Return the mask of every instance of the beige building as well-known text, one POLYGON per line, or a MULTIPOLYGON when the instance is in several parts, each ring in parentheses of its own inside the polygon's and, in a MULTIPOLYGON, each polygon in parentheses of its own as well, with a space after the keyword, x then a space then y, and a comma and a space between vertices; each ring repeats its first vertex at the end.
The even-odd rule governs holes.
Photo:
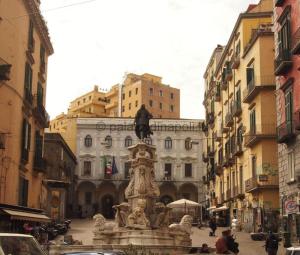
POLYGON ((250 5, 247 11, 239 16, 228 42, 224 49, 218 47, 214 53, 205 73, 206 89, 204 102, 207 114, 206 122, 207 138, 207 147, 203 158, 207 164, 208 173, 206 181, 209 191, 210 203, 210 211, 219 214, 222 224, 229 225, 233 217, 237 218, 242 228, 247 231, 255 231, 260 224, 265 230, 269 230, 272 224, 275 230, 277 221, 276 217, 279 209, 277 152, 276 139, 275 79, 274 74, 274 38, 272 30, 272 1, 262 0, 258 5, 250 5), (220 59, 220 53, 223 49, 222 55, 220 59))
POLYGON ((67 113, 62 113, 50 122, 49 132, 60 132, 74 153, 76 153, 76 133, 77 135, 76 122, 76 118, 95 117, 134 117, 137 111, 143 103, 150 112, 151 112, 154 118, 168 118, 172 119, 180 117, 180 90, 161 83, 163 78, 149 74, 138 75, 131 73, 126 75, 126 77, 121 85, 114 85, 108 92, 100 91, 97 85, 92 91, 77 98, 71 102, 67 113))
POLYGON ((44 107, 45 105, 48 56, 54 53, 46 24, 39 10, 40 1, 28 0, 2 0, 0 4, 0 42, 0 103, 1 107, 0 116, 0 203, 7 205, 18 205, 33 208, 44 208, 44 189, 42 183, 45 171, 45 162, 43 158, 43 144, 44 128, 48 127, 49 117, 44 107))

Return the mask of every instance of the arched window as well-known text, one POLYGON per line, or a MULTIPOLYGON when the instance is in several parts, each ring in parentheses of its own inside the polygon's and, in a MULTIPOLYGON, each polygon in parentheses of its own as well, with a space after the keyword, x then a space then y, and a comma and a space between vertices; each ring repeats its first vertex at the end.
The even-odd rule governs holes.
POLYGON ((145 143, 149 145, 152 145, 152 139, 149 137, 145 139, 145 143))
POLYGON ((105 138, 105 142, 107 147, 111 147, 112 145, 112 137, 110 136, 106 136, 105 138))
POLYGON ((88 134, 85 138, 84 143, 86 147, 91 147, 92 145, 92 137, 89 135, 88 134))
POLYGON ((171 149, 172 147, 172 139, 169 137, 168 136, 165 140, 165 149, 171 149))
POLYGON ((191 150, 192 148, 192 142, 191 138, 186 138, 185 141, 185 149, 187 150, 191 150))
POLYGON ((125 139, 125 147, 128 147, 132 145, 132 138, 129 136, 128 135, 125 139))

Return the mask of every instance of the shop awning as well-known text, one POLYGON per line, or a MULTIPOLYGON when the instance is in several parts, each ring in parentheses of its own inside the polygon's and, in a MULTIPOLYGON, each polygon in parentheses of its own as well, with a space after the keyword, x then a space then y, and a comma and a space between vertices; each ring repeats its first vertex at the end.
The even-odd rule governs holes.
POLYGON ((20 211, 13 210, 7 209, 2 209, 5 213, 9 214, 12 220, 14 219, 15 220, 33 221, 36 222, 50 222, 51 220, 50 218, 45 215, 36 213, 32 213, 20 211))
POLYGON ((216 206, 212 206, 208 208, 205 210, 210 211, 216 209, 216 206))
POLYGON ((229 209, 227 206, 223 206, 219 207, 215 209, 214 208, 214 212, 223 211, 229 209))

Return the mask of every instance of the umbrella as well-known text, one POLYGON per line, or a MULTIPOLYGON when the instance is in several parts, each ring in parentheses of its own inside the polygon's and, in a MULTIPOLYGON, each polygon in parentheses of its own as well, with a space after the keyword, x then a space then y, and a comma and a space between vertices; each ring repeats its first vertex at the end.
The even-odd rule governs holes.
POLYGON ((181 199, 179 200, 178 200, 168 204, 167 206, 171 208, 184 208, 186 213, 186 209, 189 208, 193 208, 202 206, 198 203, 190 200, 185 199, 181 199))

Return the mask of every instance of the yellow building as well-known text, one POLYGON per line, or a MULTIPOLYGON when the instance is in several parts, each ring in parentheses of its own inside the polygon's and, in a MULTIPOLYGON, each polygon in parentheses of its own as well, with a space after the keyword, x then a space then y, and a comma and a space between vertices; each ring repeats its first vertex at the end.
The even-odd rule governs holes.
POLYGON ((277 221, 276 217, 279 206, 278 183, 278 173, 276 135, 275 79, 274 74, 274 38, 272 30, 272 14, 273 2, 268 0, 261 0, 258 5, 250 5, 247 11, 239 16, 228 42, 216 67, 209 64, 204 76, 206 81, 205 104, 207 115, 206 121, 207 125, 207 146, 204 158, 208 166, 208 184, 211 200, 211 212, 216 212, 223 223, 229 225, 232 218, 236 217, 244 231, 255 231, 261 224, 266 231, 272 223, 275 229, 277 221))
POLYGON ((176 118, 180 118, 180 90, 161 83, 163 78, 149 74, 138 75, 131 73, 126 76, 122 85, 114 85, 108 92, 100 91, 99 90, 98 86, 94 86, 94 90, 79 97, 71 102, 67 113, 62 113, 50 122, 49 132, 59 132, 68 144, 73 152, 76 153, 76 136, 77 132, 76 127, 76 119, 80 117, 134 117, 137 111, 143 103, 150 112, 151 112, 154 118, 167 118, 171 119, 176 118))
POLYGON ((1 108, 0 116, 0 204, 17 205, 33 208, 44 208, 42 180, 45 172, 45 162, 43 158, 43 142, 44 130, 49 124, 49 117, 44 107, 45 106, 47 71, 48 56, 54 53, 46 24, 39 10, 39 0, 2 0, 0 4, 0 101, 1 108))

